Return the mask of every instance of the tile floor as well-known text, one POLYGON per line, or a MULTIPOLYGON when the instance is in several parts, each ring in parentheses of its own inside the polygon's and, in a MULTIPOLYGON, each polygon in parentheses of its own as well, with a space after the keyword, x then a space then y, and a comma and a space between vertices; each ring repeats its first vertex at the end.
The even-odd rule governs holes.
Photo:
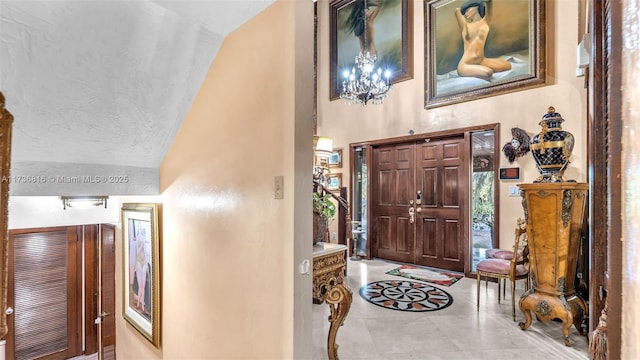
MULTIPOLYGON (((480 311, 476 310, 476 279, 464 278, 449 287, 440 287, 455 299, 452 305, 442 310, 432 312, 412 313, 386 309, 369 303, 360 297, 358 290, 364 284, 375 281, 400 277, 384 274, 398 265, 378 260, 366 260, 356 261, 348 260, 346 283, 353 292, 353 301, 349 314, 337 335, 338 353, 341 360, 360 359, 374 360, 391 359, 395 360, 412 359, 529 359, 588 359, 588 338, 581 335, 572 326, 570 336, 573 342, 573 347, 565 347, 559 322, 542 323, 534 319, 532 324, 525 332, 518 327, 518 323, 525 320, 516 303, 516 322, 512 322, 510 294, 507 288, 507 300, 497 304, 497 283, 490 283, 487 289, 482 281, 480 311)), ((313 305, 313 324, 314 360, 327 359, 326 340, 329 327, 329 308, 327 304, 313 305)), ((523 290, 517 288, 516 301, 523 290)))
MULTIPOLYGON (((113 345, 105 348, 105 350, 103 358, 105 360, 114 360, 115 358, 115 350, 113 346, 113 345)), ((68 360, 97 360, 99 359, 98 354, 97 352, 92 354, 87 355, 83 355, 67 359, 68 360)))

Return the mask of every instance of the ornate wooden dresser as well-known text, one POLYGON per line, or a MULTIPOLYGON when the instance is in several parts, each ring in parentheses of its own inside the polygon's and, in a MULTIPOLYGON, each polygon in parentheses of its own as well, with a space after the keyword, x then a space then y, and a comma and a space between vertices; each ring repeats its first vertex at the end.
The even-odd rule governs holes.
POLYGON ((524 331, 532 323, 532 311, 541 322, 556 319, 562 320, 562 331, 566 347, 570 346, 569 331, 572 323, 581 335, 587 335, 582 323, 588 314, 588 309, 584 300, 576 293, 574 284, 580 236, 587 195, 588 183, 558 182, 556 183, 519 184, 523 201, 523 206, 527 220, 527 231, 530 255, 530 262, 533 286, 519 299, 519 307, 525 316, 525 322, 519 324, 524 331))

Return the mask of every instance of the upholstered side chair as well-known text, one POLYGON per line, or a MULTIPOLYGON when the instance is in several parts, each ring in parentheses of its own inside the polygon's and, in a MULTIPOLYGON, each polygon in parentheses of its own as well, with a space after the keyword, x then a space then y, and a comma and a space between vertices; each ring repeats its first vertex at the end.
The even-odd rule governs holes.
POLYGON ((515 311, 515 286, 517 280, 525 280, 525 290, 529 289, 529 256, 526 228, 526 221, 522 219, 518 219, 515 231, 515 237, 513 251, 514 255, 509 260, 500 258, 490 258, 483 260, 478 263, 476 268, 477 278, 477 309, 479 312, 480 302, 480 294, 481 278, 485 276, 485 287, 488 287, 488 279, 493 278, 497 279, 498 287, 498 303, 500 303, 501 293, 504 298, 504 291, 500 289, 507 284, 502 285, 504 280, 509 280, 511 284, 511 292, 512 312, 513 322, 516 318, 515 311))
MULTIPOLYGON (((497 249, 490 249, 486 250, 485 255, 485 259, 495 259, 512 260, 514 255, 514 251, 505 249, 495 248, 497 249)), ((502 288, 503 300, 506 295, 506 279, 501 279, 502 283, 502 288)))
POLYGON ((512 250, 500 249, 487 249, 485 253, 485 258, 489 259, 491 258, 498 259, 511 260, 513 257, 514 252, 512 250))

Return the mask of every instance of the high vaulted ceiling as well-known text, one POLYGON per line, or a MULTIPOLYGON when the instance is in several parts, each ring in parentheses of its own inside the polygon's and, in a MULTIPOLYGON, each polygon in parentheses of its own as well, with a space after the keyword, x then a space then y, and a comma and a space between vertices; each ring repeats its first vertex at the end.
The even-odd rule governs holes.
POLYGON ((210 66, 226 36, 271 4, 275 0, 178 0, 160 1, 134 0, 4 1, 0 2, 0 89, 6 97, 6 108, 14 115, 12 157, 12 195, 85 195, 94 194, 125 195, 158 194, 158 169, 210 66))

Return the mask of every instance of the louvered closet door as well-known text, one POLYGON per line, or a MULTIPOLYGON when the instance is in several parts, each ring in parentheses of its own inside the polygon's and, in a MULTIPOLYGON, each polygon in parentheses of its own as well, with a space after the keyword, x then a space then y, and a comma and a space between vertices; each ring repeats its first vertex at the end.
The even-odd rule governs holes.
POLYGON ((13 302, 14 313, 9 320, 13 322, 12 330, 13 348, 15 359, 62 359, 77 355, 81 352, 79 339, 78 322, 79 316, 78 291, 76 275, 80 265, 77 248, 76 227, 46 229, 45 231, 30 233, 12 233, 10 239, 13 250, 12 266, 13 294, 10 298, 13 302))

